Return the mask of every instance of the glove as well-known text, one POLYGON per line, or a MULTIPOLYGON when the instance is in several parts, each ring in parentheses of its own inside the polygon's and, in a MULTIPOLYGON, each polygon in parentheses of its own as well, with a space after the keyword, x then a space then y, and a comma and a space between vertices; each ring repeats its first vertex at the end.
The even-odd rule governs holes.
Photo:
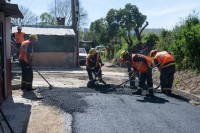
POLYGON ((134 79, 136 77, 133 75, 131 75, 130 80, 134 79))
POLYGON ((102 64, 101 62, 101 67, 104 66, 103 62, 102 64))
POLYGON ((149 73, 151 70, 151 69, 147 64, 147 69, 149 73))

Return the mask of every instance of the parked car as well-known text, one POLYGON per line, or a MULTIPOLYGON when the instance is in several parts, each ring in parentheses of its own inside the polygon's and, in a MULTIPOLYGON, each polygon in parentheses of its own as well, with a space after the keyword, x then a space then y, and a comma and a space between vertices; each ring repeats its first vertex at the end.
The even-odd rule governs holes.
POLYGON ((85 63, 86 61, 87 52, 86 52, 85 48, 79 48, 79 62, 81 63, 85 63))
POLYGON ((96 45, 95 50, 98 50, 98 52, 101 48, 103 53, 106 49, 104 46, 103 46, 97 46, 96 45))

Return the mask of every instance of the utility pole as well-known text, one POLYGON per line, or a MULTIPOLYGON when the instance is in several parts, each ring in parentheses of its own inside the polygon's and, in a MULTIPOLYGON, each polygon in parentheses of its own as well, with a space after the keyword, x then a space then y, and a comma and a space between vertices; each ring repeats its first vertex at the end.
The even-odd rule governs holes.
POLYGON ((55 19, 57 19, 56 12, 56 0, 55 1, 55 19))

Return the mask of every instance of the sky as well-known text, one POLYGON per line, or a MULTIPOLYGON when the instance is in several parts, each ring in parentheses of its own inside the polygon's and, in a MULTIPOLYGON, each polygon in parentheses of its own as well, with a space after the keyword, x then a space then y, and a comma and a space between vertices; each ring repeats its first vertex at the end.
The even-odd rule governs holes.
MULTIPOLYGON (((117 9, 124 8, 127 3, 130 3, 137 6, 142 14, 147 16, 147 20, 149 24, 147 28, 159 28, 172 29, 180 20, 180 18, 185 18, 194 11, 195 9, 197 13, 200 13, 200 0, 80 0, 81 3, 85 10, 87 10, 88 16, 88 24, 85 28, 89 28, 91 22, 93 22, 98 19, 103 18, 101 17, 105 18, 108 11, 113 8, 113 9, 117 9)), ((12 3, 29 7, 30 10, 35 13, 39 16, 43 13, 45 12, 49 12, 48 8, 48 4, 52 1, 56 1, 54 0, 11 0, 11 4, 12 3)))

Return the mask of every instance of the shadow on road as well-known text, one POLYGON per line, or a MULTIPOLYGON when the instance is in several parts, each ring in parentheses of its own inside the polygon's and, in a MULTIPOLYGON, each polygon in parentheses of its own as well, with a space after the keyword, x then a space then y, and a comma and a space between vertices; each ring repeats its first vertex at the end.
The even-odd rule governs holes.
POLYGON ((136 100, 140 102, 145 102, 154 103, 163 104, 170 101, 167 100, 156 96, 152 97, 144 97, 144 99, 142 100, 136 100))

